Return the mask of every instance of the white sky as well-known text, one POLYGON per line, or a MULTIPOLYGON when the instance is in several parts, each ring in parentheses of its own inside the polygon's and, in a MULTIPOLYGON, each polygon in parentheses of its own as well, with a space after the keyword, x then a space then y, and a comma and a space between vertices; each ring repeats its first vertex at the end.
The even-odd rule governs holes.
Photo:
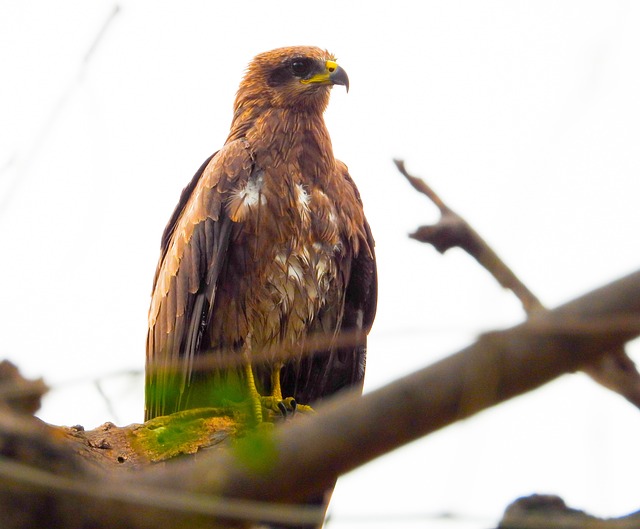
MULTIPOLYGON (((114 8, 112 1, 0 2, 0 356, 13 360, 29 377, 43 376, 54 388, 39 415, 49 422, 93 427, 109 419, 121 424, 142 421, 142 377, 120 375, 102 381, 113 411, 91 381, 116 373, 143 368, 147 310, 161 234, 182 189, 205 158, 222 145, 228 131, 233 98, 246 64, 257 53, 283 45, 310 44, 330 48, 350 75, 351 91, 335 89, 326 117, 337 156, 346 162, 359 186, 377 243, 380 280, 379 314, 370 341, 366 391, 457 350, 484 330, 515 324, 523 318, 518 303, 469 258, 456 250, 444 256, 405 237, 408 232, 437 218, 435 208, 415 193, 396 171, 390 159, 405 158, 409 170, 425 179, 480 231, 546 305, 553 306, 638 268, 640 144, 640 2, 593 1, 307 2, 123 2, 88 61, 85 56, 114 8)), ((627 403, 577 374, 408 446, 342 479, 334 496, 332 529, 357 527, 365 516, 368 526, 487 528, 516 496, 536 492, 560 494, 573 506, 616 517, 639 508, 637 496, 639 413, 627 403), (455 521, 397 517, 454 512, 455 521)), ((640 360, 637 344, 629 350, 640 360)))

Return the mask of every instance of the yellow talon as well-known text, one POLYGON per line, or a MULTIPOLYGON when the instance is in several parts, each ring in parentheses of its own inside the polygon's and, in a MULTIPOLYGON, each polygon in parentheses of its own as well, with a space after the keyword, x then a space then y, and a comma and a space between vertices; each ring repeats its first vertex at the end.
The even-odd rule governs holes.
POLYGON ((314 414, 316 413, 314 409, 311 406, 307 405, 297 404, 296 409, 296 413, 310 414, 314 414))
POLYGON ((250 411, 252 416, 253 422, 257 424, 261 423, 263 419, 262 414, 263 405, 262 404, 262 398, 258 392, 256 386, 251 364, 247 363, 245 366, 245 373, 247 380, 247 385, 248 387, 250 411))
POLYGON ((282 363, 275 364, 272 369, 271 376, 271 384, 272 388, 271 395, 267 396, 260 395, 257 389, 253 372, 249 359, 249 355, 245 353, 247 360, 245 367, 245 372, 249 396, 249 402, 252 419, 255 424, 261 424, 265 417, 263 412, 272 413, 284 416, 298 412, 305 413, 315 413, 311 406, 297 404, 294 397, 283 398, 280 380, 280 372, 283 366, 282 363))

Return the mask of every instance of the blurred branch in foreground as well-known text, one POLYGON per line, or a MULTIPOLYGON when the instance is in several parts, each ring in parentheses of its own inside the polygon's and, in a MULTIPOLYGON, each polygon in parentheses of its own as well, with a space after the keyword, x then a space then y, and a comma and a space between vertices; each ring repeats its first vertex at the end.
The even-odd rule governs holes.
MULTIPOLYGON (((442 218, 435 224, 420 227, 409 237, 433 245, 441 254, 454 247, 461 248, 478 261, 498 282, 501 286, 512 291, 520 301, 527 316, 531 317, 538 311, 546 310, 541 302, 504 262, 482 237, 458 214, 449 207, 425 181, 408 173, 403 160, 396 159, 394 162, 398 170, 417 191, 427 196, 439 209, 442 218)), ((622 346, 613 349, 596 361, 585 366, 582 370, 600 384, 624 397, 640 409, 640 374, 622 346)))
MULTIPOLYGON (((321 510, 295 505, 325 489, 335 478, 375 458, 427 434, 596 361, 603 354, 640 334, 640 270, 551 311, 543 311, 524 323, 507 330, 483 335, 475 344, 428 367, 363 396, 348 394, 326 401, 313 416, 300 416, 269 429, 263 429, 230 443, 225 443, 225 431, 213 429, 195 443, 196 455, 149 467, 142 447, 132 441, 134 431, 143 429, 157 440, 187 431, 183 428, 172 428, 172 416, 161 418, 164 422, 118 428, 110 424, 90 433, 76 427, 72 440, 69 429, 47 426, 31 416, 20 414, 0 402, 0 509, 6 514, 5 527, 92 527, 96 529, 121 526, 132 528, 183 527, 230 527, 230 520, 245 519, 232 527, 248 527, 246 519, 275 520, 305 519, 308 523, 321 520, 321 510), (138 456, 137 473, 112 470, 127 468, 126 444, 132 458, 138 456)), ((206 418, 191 411, 197 426, 206 431, 206 418)))
POLYGON ((155 479, 169 486, 177 481, 197 490, 270 501, 280 501, 284 498, 300 502, 313 492, 321 490, 336 477, 404 444, 517 395, 538 387, 564 373, 571 372, 598 358, 601 353, 640 334, 640 271, 510 329, 485 335, 473 345, 428 367, 361 397, 349 395, 334 399, 319 407, 316 416, 293 422, 275 430, 273 437, 278 455, 269 471, 257 476, 238 465, 231 453, 212 454, 211 465, 227 469, 225 473, 217 473, 215 487, 197 470, 204 460, 164 469, 155 479), (587 324, 603 318, 612 325, 582 332, 575 332, 575 323, 587 324))

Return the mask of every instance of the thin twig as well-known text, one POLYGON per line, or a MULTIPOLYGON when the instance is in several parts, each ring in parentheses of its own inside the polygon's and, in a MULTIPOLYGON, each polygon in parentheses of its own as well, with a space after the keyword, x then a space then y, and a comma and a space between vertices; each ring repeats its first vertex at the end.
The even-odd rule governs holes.
MULTIPOLYGON (((312 354, 317 355, 330 354, 332 349, 351 346, 358 343, 362 336, 362 331, 357 330, 353 331, 342 331, 337 335, 329 333, 315 333, 304 338, 304 342, 293 345, 282 344, 252 353, 250 361, 252 363, 285 361, 300 358, 312 354)), ((214 369, 230 369, 240 367, 247 364, 248 360, 246 356, 231 348, 225 349, 218 349, 203 350, 193 361, 193 370, 208 372, 214 369)), ((163 367, 159 367, 160 362, 152 360, 147 363, 146 373, 163 372, 170 372, 173 370, 163 367)), ((178 372, 180 368, 175 368, 178 372)))
POLYGON ((84 56, 82 62, 82 66, 80 70, 80 75, 89 64, 94 54, 114 19, 120 12, 121 7, 117 4, 114 4, 110 12, 84 56))
POLYGON ((438 208, 441 214, 441 220, 436 224, 419 228, 411 237, 422 242, 431 243, 441 254, 453 247, 459 247, 463 249, 473 257, 486 269, 490 272, 500 285, 512 291, 521 302, 526 313, 531 314, 538 310, 543 310, 543 305, 488 244, 463 218, 448 206, 444 202, 425 181, 408 173, 403 160, 395 159, 394 163, 399 171, 411 184, 419 192, 426 195, 438 208))
POLYGON ((115 409, 111 400, 104 390, 101 383, 101 379, 94 379, 94 386, 106 405, 107 410, 110 415, 115 421, 119 421, 118 415, 115 409))
POLYGON ((0 218, 8 210, 8 206, 19 189, 27 180, 26 176, 31 164, 38 154, 61 115, 76 88, 81 81, 95 52, 117 14, 121 11, 116 3, 100 28, 84 56, 74 76, 69 82, 62 93, 56 101, 51 111, 42 124, 31 144, 27 148, 24 156, 20 156, 14 153, 2 170, 7 169, 17 164, 17 174, 9 184, 4 196, 0 202, 0 218))

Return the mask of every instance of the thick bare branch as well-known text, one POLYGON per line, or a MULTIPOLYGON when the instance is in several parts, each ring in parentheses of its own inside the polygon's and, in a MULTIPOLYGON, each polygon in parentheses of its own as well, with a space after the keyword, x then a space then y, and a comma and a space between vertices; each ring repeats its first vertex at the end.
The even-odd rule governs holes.
MULTIPOLYGON (((45 505, 43 516, 66 527, 105 527, 125 526, 134 529, 164 527, 219 527, 221 519, 223 527, 244 527, 240 521, 231 525, 230 519, 260 517, 283 520, 306 516, 309 521, 321 519, 322 510, 282 505, 304 501, 332 484, 336 477, 402 445, 505 400, 535 388, 560 375, 581 368, 613 348, 640 334, 640 271, 556 309, 543 313, 512 329, 485 335, 475 344, 431 366, 364 396, 345 395, 326 402, 314 416, 300 416, 281 427, 267 428, 233 442, 228 450, 200 451, 197 455, 134 472, 104 472, 104 466, 87 465, 57 431, 29 417, 17 419, 8 412, 0 415, 0 454, 42 469, 51 469, 47 475, 16 467, 0 459, 0 505, 45 505), (15 451, 11 447, 28 447, 15 451)), ((31 525, 16 523, 7 527, 36 527, 39 520, 35 511, 28 511, 31 525)))
POLYGON ((310 495, 327 487, 336 477, 404 444, 512 397, 538 387, 564 373, 571 372, 598 358, 605 351, 619 346, 640 333, 640 271, 508 330, 483 336, 476 344, 433 365, 360 398, 354 395, 334 399, 318 409, 318 414, 276 430, 265 442, 273 442, 271 464, 259 474, 241 461, 233 451, 215 454, 176 466, 169 465, 152 478, 153 482, 171 486, 176 483, 195 491, 270 501, 302 501, 310 495), (611 328, 589 329, 589 323, 603 318, 612 323, 611 328), (576 332, 577 324, 584 325, 588 332, 576 332), (615 318, 619 318, 625 323, 619 326, 615 318))
MULTIPOLYGON (((6 505, 39 503, 46 506, 47 520, 64 521, 64 527, 116 527, 147 528, 163 526, 170 512, 172 527, 217 527, 212 519, 225 520, 223 527, 241 527, 244 522, 230 523, 229 519, 262 517, 283 520, 306 516, 308 520, 320 520, 322 513, 319 509, 284 506, 281 502, 299 503, 330 486, 336 477, 413 440, 543 384, 564 373, 571 372, 597 360, 599 356, 640 334, 640 271, 549 312, 541 312, 527 322, 508 330, 485 335, 475 344, 435 364, 364 396, 345 395, 326 402, 314 416, 301 416, 282 427, 268 428, 233 442, 229 448, 213 451, 200 451, 197 455, 136 472, 104 472, 104 465, 87 464, 58 431, 27 416, 18 416, 7 410, 0 414, 1 455, 50 472, 43 474, 0 460, 0 503, 6 505), (249 503, 245 500, 269 503, 249 503)), ((96 450, 108 448, 108 428, 103 429, 107 443, 102 443, 101 431, 93 442, 96 450)), ((37 522, 37 512, 29 511, 30 520, 37 522)))

